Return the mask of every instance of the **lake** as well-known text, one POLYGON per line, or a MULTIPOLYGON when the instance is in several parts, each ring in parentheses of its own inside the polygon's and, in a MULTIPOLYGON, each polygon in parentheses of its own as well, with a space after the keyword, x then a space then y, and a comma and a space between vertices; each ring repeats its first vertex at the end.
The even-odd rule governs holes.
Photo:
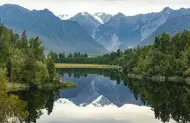
POLYGON ((117 70, 83 69, 58 69, 57 72, 60 72, 61 78, 65 81, 75 82, 77 84, 77 88, 70 89, 52 90, 41 90, 31 89, 23 91, 12 92, 20 97, 20 99, 26 101, 28 104, 28 109, 29 115, 24 122, 51 123, 157 123, 168 122, 172 123, 181 122, 188 122, 190 119, 190 105, 189 107, 190 99, 190 90, 189 86, 183 82, 156 82, 145 80, 136 80, 128 78, 123 75, 117 70))

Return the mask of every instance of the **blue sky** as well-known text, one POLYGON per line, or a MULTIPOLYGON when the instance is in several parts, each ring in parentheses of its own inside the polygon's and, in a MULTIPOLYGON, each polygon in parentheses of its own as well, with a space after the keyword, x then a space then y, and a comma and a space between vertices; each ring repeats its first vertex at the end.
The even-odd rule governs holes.
POLYGON ((84 12, 86 11, 92 14, 92 13, 99 12, 104 12, 112 14, 117 14, 115 13, 121 12, 125 14, 126 15, 135 15, 141 13, 157 12, 162 10, 164 7, 168 6, 174 9, 178 9, 182 7, 186 8, 190 8, 190 0, 0 0, 0 5, 8 3, 18 4, 32 10, 32 9, 36 9, 38 10, 42 9, 47 8, 53 12, 57 15, 62 14, 68 14, 73 15, 79 12, 84 12))

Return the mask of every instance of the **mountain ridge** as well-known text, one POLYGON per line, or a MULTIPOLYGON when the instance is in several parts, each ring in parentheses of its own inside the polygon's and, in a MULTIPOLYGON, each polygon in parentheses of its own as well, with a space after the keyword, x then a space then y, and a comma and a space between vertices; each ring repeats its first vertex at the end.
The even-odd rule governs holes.
POLYGON ((70 20, 78 22, 88 33, 90 35, 92 35, 94 31, 94 29, 101 25, 101 23, 97 20, 90 14, 86 12, 81 12, 79 13, 74 16, 70 18, 70 20))
POLYGON ((46 52, 52 50, 56 52, 65 52, 67 53, 72 52, 77 52, 88 53, 94 55, 98 54, 98 55, 114 51, 118 49, 125 50, 132 47, 148 45, 152 43, 150 40, 154 40, 153 38, 161 33, 165 31, 170 34, 174 34, 170 31, 176 30, 175 33, 176 33, 185 29, 190 30, 187 28, 181 23, 177 23, 181 25, 180 26, 176 25, 172 26, 173 25, 168 24, 173 18, 177 18, 172 21, 172 23, 176 23, 179 21, 187 23, 180 19, 182 17, 190 14, 190 8, 181 8, 176 10, 166 7, 160 12, 155 12, 144 14, 140 14, 133 16, 127 16, 120 12, 114 16, 103 12, 99 12, 94 14, 90 14, 87 12, 81 12, 70 18, 69 15, 55 16, 52 12, 47 9, 39 10, 29 10, 25 8, 18 5, 12 4, 7 4, 0 6, 0 13, 1 21, 9 28, 13 30, 18 33, 22 33, 23 30, 26 30, 29 38, 31 37, 38 36, 42 39, 42 43, 46 48, 46 52), (165 30, 167 29, 172 29, 171 30, 165 30))
POLYGON ((167 22, 162 25, 154 32, 146 39, 141 42, 138 46, 138 47, 142 47, 144 46, 153 44, 154 42, 155 37, 159 35, 164 32, 169 33, 167 34, 173 35, 177 33, 181 32, 185 30, 190 30, 190 26, 188 26, 190 22, 190 14, 188 15, 184 15, 182 16, 169 19, 167 22))
POLYGON ((6 5, 0 6, 0 16, 3 23, 4 24, 9 28, 14 30, 14 31, 18 33, 22 33, 23 30, 26 30, 29 38, 34 36, 38 36, 42 39, 42 43, 46 48, 46 52, 52 50, 56 52, 67 52, 65 53, 74 52, 79 52, 93 54, 103 54, 108 51, 103 47, 103 46, 98 43, 89 35, 88 34, 85 29, 82 28, 77 22, 69 20, 64 21, 59 18, 52 13, 52 12, 47 9, 41 10, 31 10, 31 11, 20 6, 16 5, 8 4, 10 5, 6 5))
POLYGON ((190 9, 181 8, 181 9, 174 10, 168 7, 167 7, 162 10, 163 11, 158 12, 154 12, 146 14, 140 14, 133 16, 126 16, 122 13, 119 13, 114 16, 106 23, 101 25, 95 30, 94 39, 98 41, 101 44, 107 49, 110 51, 115 51, 116 49, 120 49, 125 50, 130 47, 134 47, 138 45, 139 43, 147 38, 162 25, 172 18, 179 17, 181 16, 190 14, 190 9), (120 44, 113 48, 109 48, 114 44, 120 44))

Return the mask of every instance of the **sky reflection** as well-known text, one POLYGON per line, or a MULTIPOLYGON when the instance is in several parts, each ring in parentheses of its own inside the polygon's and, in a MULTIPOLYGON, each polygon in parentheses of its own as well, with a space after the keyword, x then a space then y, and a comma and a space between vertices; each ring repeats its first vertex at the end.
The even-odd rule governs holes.
MULTIPOLYGON (((101 107, 96 107, 92 105, 91 104, 85 107, 81 107, 77 106, 68 100, 64 98, 60 99, 54 103, 54 108, 52 114, 48 117, 46 110, 43 110, 43 114, 44 113, 41 117, 37 122, 42 123, 163 123, 159 120, 155 119, 154 114, 154 113, 149 107, 133 105, 134 104, 127 104, 119 108, 117 106, 113 105, 112 104, 107 106, 101 107)), ((172 119, 169 123, 175 123, 172 119)))

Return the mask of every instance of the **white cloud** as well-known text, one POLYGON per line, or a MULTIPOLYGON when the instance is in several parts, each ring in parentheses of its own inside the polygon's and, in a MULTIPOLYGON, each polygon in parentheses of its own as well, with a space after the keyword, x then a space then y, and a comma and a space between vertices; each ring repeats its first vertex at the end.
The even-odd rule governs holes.
POLYGON ((0 4, 11 3, 18 4, 27 8, 32 9, 42 9, 47 8, 54 12, 56 15, 64 13, 67 14, 75 14, 82 11, 87 11, 91 13, 100 12, 105 12, 109 13, 114 14, 121 12, 127 15, 132 15, 141 13, 156 12, 162 10, 164 7, 169 6, 172 8, 177 9, 183 7, 187 8, 190 7, 190 0, 0 0, 0 4))
MULTIPOLYGON (((163 123, 159 120, 155 119, 154 114, 154 113, 149 107, 127 104, 119 108, 113 105, 111 105, 103 107, 95 107, 91 106, 83 107, 79 107, 75 105, 71 102, 65 99, 61 99, 62 101, 67 103, 61 103, 55 102, 53 111, 49 117, 46 112, 47 111, 43 110, 44 114, 37 122, 42 123, 60 123, 64 122, 69 123, 95 123, 163 123)), ((169 123, 175 123, 172 119, 169 123)))

